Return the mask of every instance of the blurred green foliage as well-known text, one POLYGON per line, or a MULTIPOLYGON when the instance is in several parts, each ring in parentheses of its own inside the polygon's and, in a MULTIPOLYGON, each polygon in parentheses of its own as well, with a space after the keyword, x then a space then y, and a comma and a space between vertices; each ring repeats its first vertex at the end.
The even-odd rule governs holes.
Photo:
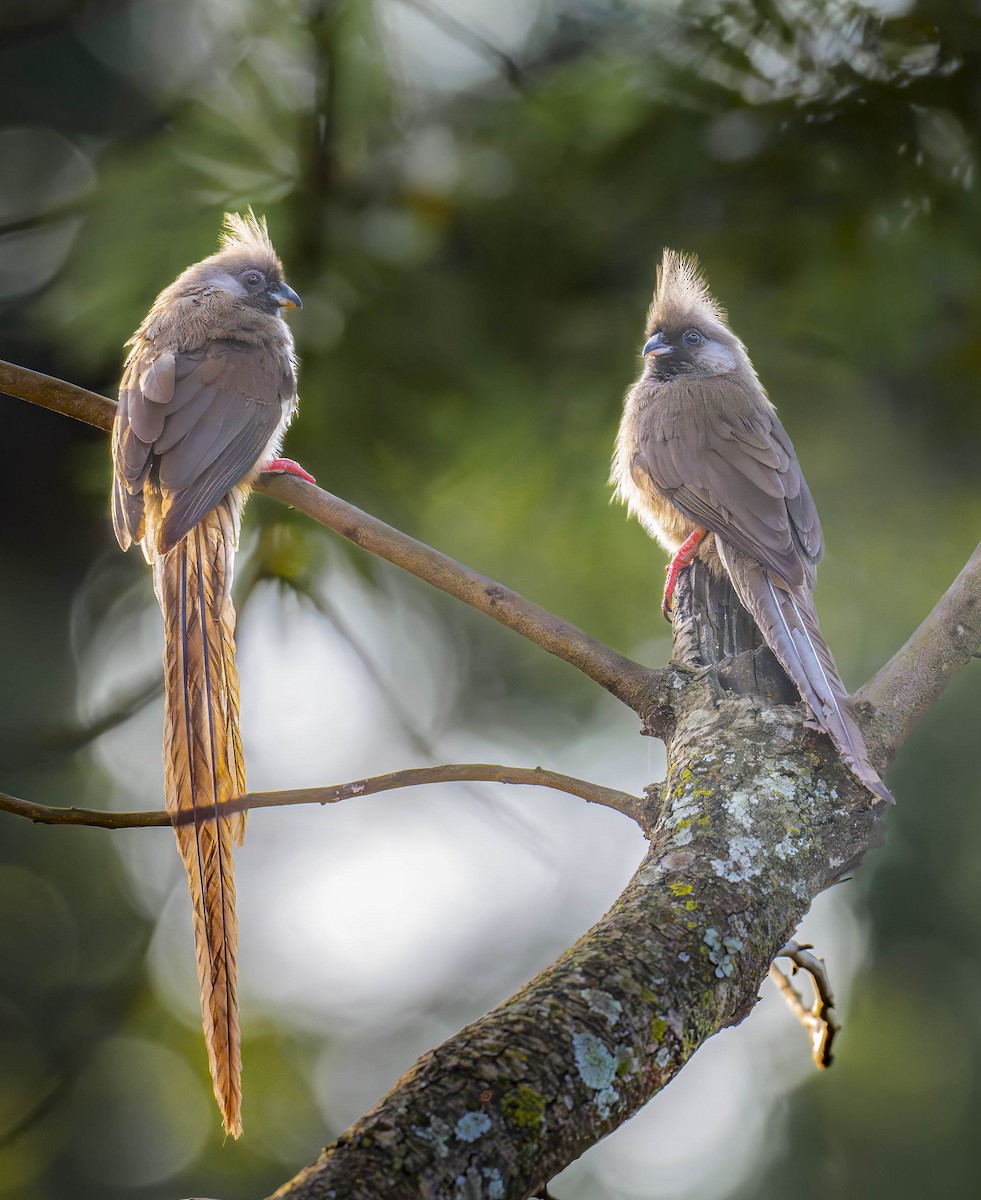
MULTIPOLYGON (((541 0, 534 4, 437 6, 435 0, 120 0, 93 6, 50 0, 0 13, 0 355, 112 394, 127 338, 162 285, 213 248, 221 211, 250 203, 265 213, 293 284, 305 299, 294 323, 302 361, 301 413, 287 446, 330 489, 533 598, 629 653, 668 654, 656 599, 662 559, 643 534, 608 506, 607 468, 623 392, 635 371, 655 262, 664 244, 697 252, 793 436, 824 521, 828 549, 818 598, 826 633, 849 683, 857 684, 889 658, 965 561, 980 529, 981 196, 975 182, 981 122, 981 24, 976 7, 951 0, 702 0, 541 0)), ((224 1152, 168 1055, 201 1067, 197 1035, 170 1016, 144 976, 152 920, 131 901, 106 833, 35 829, 6 818, 0 852, 0 1197, 172 1197, 183 1184, 225 1196, 269 1190, 314 1152, 323 1133, 309 1094, 302 1037, 272 1030, 246 1044, 251 1068, 287 1106, 254 1105, 255 1138, 224 1152), (139 1145, 148 1128, 167 1127, 145 1158, 114 1173, 112 1145, 139 1145), (123 1060, 162 1081, 143 1097, 123 1060)), ((781 1196, 791 1170, 798 1195, 965 1195, 978 1171, 981 798, 974 756, 981 702, 970 671, 926 720, 889 780, 901 803, 863 876, 873 940, 836 1070, 793 1097, 787 1143, 746 1187, 746 1196, 781 1196)), ((46 802, 99 802, 101 781, 79 743, 73 662, 80 633, 71 601, 91 569, 115 552, 105 512, 109 472, 106 439, 71 422, 0 398, 7 451, 2 475, 0 788, 46 802)), ((437 601, 468 671, 455 721, 479 727, 488 695, 586 714, 594 689, 496 627, 437 601)), ((248 570, 301 585, 324 556, 320 535, 276 535, 294 518, 260 498, 247 519, 267 531, 248 570)), ((345 549, 369 580, 385 574, 345 549)), ((139 573, 133 562, 116 574, 121 589, 139 573)))

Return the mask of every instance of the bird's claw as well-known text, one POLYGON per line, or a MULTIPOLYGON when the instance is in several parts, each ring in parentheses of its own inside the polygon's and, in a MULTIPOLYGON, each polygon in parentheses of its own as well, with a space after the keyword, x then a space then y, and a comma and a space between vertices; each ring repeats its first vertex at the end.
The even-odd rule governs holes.
POLYGON ((263 473, 281 473, 295 475, 311 483, 316 483, 315 477, 293 460, 285 458, 274 458, 261 468, 263 473))
POLYGON ((672 600, 678 576, 681 570, 690 565, 697 553, 699 544, 705 536, 707 531, 703 529, 696 529, 683 543, 672 559, 669 565, 665 569, 667 575, 662 600, 662 613, 668 622, 673 622, 673 609, 672 600))

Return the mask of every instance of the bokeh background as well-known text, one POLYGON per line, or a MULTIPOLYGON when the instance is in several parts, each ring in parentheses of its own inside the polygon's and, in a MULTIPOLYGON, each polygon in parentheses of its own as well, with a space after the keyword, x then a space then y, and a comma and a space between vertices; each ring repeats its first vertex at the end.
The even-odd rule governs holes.
MULTIPOLYGON (((698 5, 640 0, 36 0, 0 10, 0 355, 113 395, 126 340, 163 284, 214 247, 222 211, 251 204, 263 212, 305 308, 291 316, 302 360, 301 413, 286 447, 331 490, 522 592, 626 652, 657 665, 670 653, 658 606, 663 556, 609 501, 606 474, 623 391, 636 371, 655 262, 665 244, 699 253, 793 436, 826 527, 818 609, 847 682, 856 687, 894 653, 958 571, 979 537, 981 214, 976 176, 981 120, 981 9, 962 0, 706 0, 698 5)), ((622 818, 563 796, 477 785, 381 796, 332 808, 255 813, 239 861, 246 1137, 223 1144, 199 1030, 187 894, 170 832, 39 828, 0 813, 0 1197, 71 1200, 266 1195, 381 1095, 415 1057, 512 992, 603 914, 641 859, 642 837, 622 818)), ((846 1024, 834 1070, 815 1074, 803 1033, 770 988, 748 1022, 713 1039, 660 1098, 553 1182, 557 1200, 973 1195, 981 1165, 981 808, 977 768, 981 664, 956 680, 896 762, 887 843, 852 881, 819 899, 805 929, 829 960, 846 1024)), ((627 712, 562 663, 260 496, 250 504, 237 582, 246 751, 254 790, 324 784, 426 762, 480 760, 545 765, 636 792, 662 772, 663 756, 627 712)), ((1 396, 0 789, 50 804, 160 807, 159 620, 142 560, 118 554, 107 519, 108 440, 68 420, 1 396)))

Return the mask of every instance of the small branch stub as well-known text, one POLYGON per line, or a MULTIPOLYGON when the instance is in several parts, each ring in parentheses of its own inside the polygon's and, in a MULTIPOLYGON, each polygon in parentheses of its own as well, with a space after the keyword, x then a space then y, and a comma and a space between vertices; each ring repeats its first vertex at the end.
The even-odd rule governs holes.
POLYGON ((813 1060, 819 1069, 829 1068, 833 1060, 832 1048, 834 1039, 841 1027, 834 1012, 834 1000, 825 962, 812 953, 812 946, 791 941, 780 952, 778 957, 790 958, 792 965, 789 977, 775 963, 770 966, 770 973, 789 1005, 808 1033, 811 1043, 813 1060), (791 977, 796 975, 802 970, 809 976, 814 992, 814 1000, 810 1006, 806 1005, 801 994, 791 983, 791 977))

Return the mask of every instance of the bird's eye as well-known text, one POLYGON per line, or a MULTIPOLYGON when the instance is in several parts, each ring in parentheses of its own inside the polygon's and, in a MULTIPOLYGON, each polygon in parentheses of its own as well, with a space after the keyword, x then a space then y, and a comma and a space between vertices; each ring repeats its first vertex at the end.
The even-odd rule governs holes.
POLYGON ((257 287, 264 282, 264 277, 259 271, 250 271, 245 274, 244 279, 245 283, 250 287, 257 287))
POLYGON ((705 340, 702 334, 698 329, 690 328, 684 332, 683 337, 684 342, 691 346, 696 346, 701 344, 705 340))

